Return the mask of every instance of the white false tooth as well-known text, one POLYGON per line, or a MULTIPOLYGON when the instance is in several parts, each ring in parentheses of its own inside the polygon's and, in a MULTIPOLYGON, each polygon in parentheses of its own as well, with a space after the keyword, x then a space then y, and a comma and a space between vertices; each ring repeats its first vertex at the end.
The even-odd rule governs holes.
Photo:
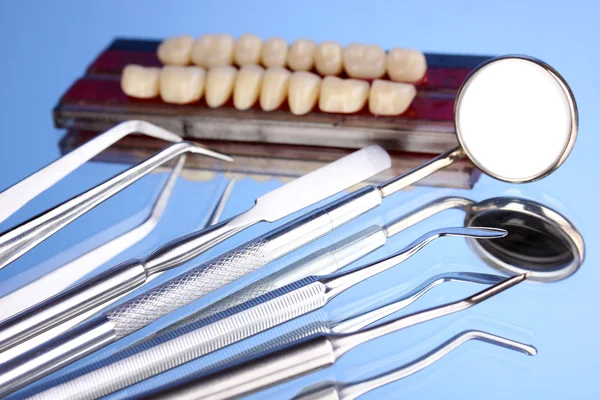
POLYGON ((234 66, 218 66, 208 70, 206 81, 205 98, 208 105, 213 108, 219 107, 226 103, 230 98, 232 94, 236 80, 237 70, 234 66))
POLYGON ((182 66, 190 64, 192 48, 194 44, 194 38, 189 35, 182 35, 184 36, 170 37, 164 40, 159 46, 157 52, 157 56, 162 63, 166 65, 180 65, 182 66))
POLYGON ((290 79, 288 93, 288 104, 291 112, 296 115, 303 115, 309 113, 314 107, 320 94, 321 78, 317 75, 311 72, 299 71, 293 73, 290 79))
POLYGON ((166 66, 161 70, 160 77, 160 95, 163 101, 167 103, 182 104, 188 104, 199 100, 202 96, 204 90, 206 75, 205 69, 201 67, 191 66, 187 67, 183 66, 166 66))
POLYGON ((312 111, 318 99, 321 88, 321 78, 319 75, 304 71, 299 71, 293 73, 290 79, 290 85, 288 89, 288 104, 293 115, 303 115, 312 111))
POLYGON ((233 97, 233 102, 236 109, 241 110, 245 110, 253 106, 256 102, 260 93, 262 84, 263 76, 265 72, 261 66, 255 65, 246 65, 239 70, 237 75, 233 97))
POLYGON ((262 50, 262 40, 257 35, 251 34, 244 34, 238 38, 235 44, 234 57, 235 62, 238 66, 242 66, 250 64, 259 64, 262 50))
POLYGON ((412 83, 417 82, 422 79, 426 72, 427 68, 426 58, 422 52, 412 49, 394 48, 389 51, 386 57, 386 70, 388 75, 391 80, 401 82, 408 82, 412 83))
POLYGON ((260 95, 260 105, 263 111, 271 111, 279 108, 285 99, 288 93, 289 83, 291 75, 290 71, 281 67, 272 67, 267 69, 264 75, 260 95))
POLYGON ((290 48, 288 58, 288 66, 295 71, 309 71, 313 68, 314 62, 314 56, 316 45, 314 41, 302 38, 295 41, 290 48))
POLYGON ((233 64, 234 43, 234 39, 231 35, 225 34, 210 34, 208 35, 204 35, 197 39, 192 49, 191 58, 194 64, 206 68, 210 68, 218 66, 229 65, 233 64))
POLYGON ((331 76, 328 76, 323 79, 320 92, 319 103, 319 110, 330 113, 352 113, 360 111, 364 106, 367 100, 369 92, 369 83, 361 80, 351 79, 343 79, 331 76))
POLYGON ((274 37, 266 41, 263 45, 261 57, 262 64, 267 68, 275 66, 285 67, 287 62, 288 54, 288 47, 287 42, 283 39, 278 37, 274 37))
POLYGON ((159 95, 159 82, 160 68, 149 67, 145 67, 138 65, 130 64, 123 69, 121 77, 121 87, 124 93, 131 97, 140 98, 153 98, 159 95))
POLYGON ((373 79, 381 78, 385 73, 385 63, 386 57, 385 50, 381 47, 377 45, 372 45, 353 43, 344 48, 343 53, 343 62, 346 73, 352 78, 373 79))
POLYGON ((327 41, 319 44, 315 51, 315 69, 322 75, 339 75, 343 69, 342 48, 339 43, 331 41, 327 41))
POLYGON ((369 110, 372 114, 377 115, 392 116, 399 115, 405 112, 412 102, 416 95, 416 89, 414 85, 407 83, 401 83, 384 80, 376 80, 372 82, 369 94, 369 110))

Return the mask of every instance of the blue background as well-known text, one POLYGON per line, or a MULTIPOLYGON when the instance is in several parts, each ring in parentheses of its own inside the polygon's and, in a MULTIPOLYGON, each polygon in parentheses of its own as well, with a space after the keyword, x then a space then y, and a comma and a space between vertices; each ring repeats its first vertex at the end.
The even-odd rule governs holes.
MULTIPOLYGON (((101 1, 3 2, 0 6, 0 116, 0 189, 5 188, 58 157, 57 143, 62 133, 52 127, 51 110, 62 93, 114 36, 158 38, 170 35, 226 32, 236 36, 250 31, 264 38, 279 35, 290 41, 304 36, 319 41, 376 43, 384 47, 405 46, 432 52, 487 54, 521 53, 535 56, 553 65, 568 81, 577 97, 580 113, 580 135, 571 156, 557 172, 540 182, 518 186, 483 178, 472 192, 422 188, 395 195, 379 208, 340 231, 268 267, 259 274, 281 267, 290 261, 367 226, 384 223, 437 196, 453 194, 479 199, 509 194, 533 198, 561 211, 579 227, 587 243, 587 259, 581 270, 568 280, 552 284, 524 284, 471 310, 373 341, 344 356, 335 367, 289 383, 264 396, 287 398, 306 386, 324 379, 355 380, 385 371, 421 354, 464 329, 484 329, 538 346, 539 355, 530 358, 482 343, 468 343, 427 370, 363 396, 367 398, 547 398, 600 398, 600 389, 596 382, 600 359, 597 330, 597 286, 600 281, 597 252, 598 233, 593 230, 598 223, 596 201, 598 134, 600 123, 597 117, 599 92, 598 7, 594 2, 506 1, 501 2, 451 1, 408 2, 360 1, 267 1, 171 2, 167 1, 101 1)), ((139 216, 127 222, 130 229, 142 220, 165 175, 159 173, 141 181, 85 216, 0 272, 0 295, 69 259, 91 243, 82 242, 83 238, 100 233, 95 245, 126 230, 120 222, 132 215, 139 216)), ((346 292, 327 308, 332 316, 345 314, 355 301, 381 292, 381 301, 389 288, 407 289, 420 278, 448 270, 492 271, 473 255, 461 239, 442 239, 406 263, 346 292)), ((165 241, 201 225, 224 182, 223 176, 203 183, 180 180, 165 215, 156 232, 102 268, 131 257, 143 255, 165 241)), ((115 165, 88 164, 48 191, 0 226, 3 230, 109 177, 124 167, 115 165)), ((391 239, 386 246, 368 257, 369 261, 386 255, 427 230, 462 224, 462 213, 451 210, 391 239)), ((281 184, 277 181, 261 182, 247 179, 237 184, 224 218, 249 208, 257 196, 281 184)), ((244 282, 239 282, 161 320, 99 353, 105 355, 193 311, 202 303, 223 295, 244 282)), ((426 296, 409 310, 456 299, 476 290, 471 285, 447 284, 426 296)), ((205 260, 270 228, 263 223, 206 254, 205 260)), ((152 286, 176 274, 172 271, 153 282, 152 286)))

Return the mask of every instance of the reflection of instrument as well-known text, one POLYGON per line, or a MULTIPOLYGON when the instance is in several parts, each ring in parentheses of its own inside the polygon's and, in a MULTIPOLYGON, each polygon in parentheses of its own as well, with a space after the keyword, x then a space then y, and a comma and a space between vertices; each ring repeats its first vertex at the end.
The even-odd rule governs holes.
POLYGON ((172 387, 167 388, 156 394, 152 398, 169 399, 209 399, 214 400, 236 398, 294 378, 299 377, 332 365, 342 356, 354 348, 369 341, 414 325, 467 309, 525 280, 528 274, 523 274, 506 280, 465 299, 405 316, 355 333, 343 334, 317 335, 288 348, 271 351, 250 360, 245 363, 222 369, 198 379, 172 387))

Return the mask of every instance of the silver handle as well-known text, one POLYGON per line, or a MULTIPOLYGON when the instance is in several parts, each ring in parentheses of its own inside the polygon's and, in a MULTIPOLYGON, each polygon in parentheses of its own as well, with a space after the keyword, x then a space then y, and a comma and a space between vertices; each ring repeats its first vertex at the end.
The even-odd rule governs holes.
POLYGON ((248 221, 243 218, 245 213, 231 219, 216 224, 173 240, 162 246, 144 259, 144 264, 149 275, 165 271, 187 262, 232 236, 259 221, 248 221))
POLYGON ((20 356, 3 364, 0 370, 0 397, 3 397, 67 365, 76 360, 86 356, 116 340, 111 322, 103 318, 97 318, 20 356))
POLYGON ((85 213, 138 180, 158 167, 168 161, 187 152, 191 152, 222 157, 218 154, 185 142, 174 144, 152 157, 88 191, 73 198, 29 221, 9 231, 0 237, 0 269, 4 267, 85 213))
POLYGON ((111 310, 106 313, 107 318, 113 322, 119 338, 125 336, 174 311, 248 274, 328 233, 333 229, 375 207, 381 203, 381 196, 379 190, 370 186, 357 192, 352 193, 325 207, 314 211, 263 236, 222 255, 150 290, 111 310))
POLYGON ((217 315, 188 328, 184 332, 170 340, 166 340, 148 348, 76 378, 64 384, 51 388, 40 394, 40 398, 63 399, 98 397, 106 395, 184 363, 206 355, 304 314, 322 307, 326 302, 326 286, 311 277, 266 295, 262 298, 246 303, 217 315))
MULTIPOLYGON (((286 323, 272 328, 253 337, 252 341, 242 341, 182 365, 154 377, 140 382, 111 395, 112 400, 124 400, 130 398, 145 398, 155 391, 166 387, 174 382, 182 382, 190 378, 196 377, 206 372, 225 365, 230 365, 235 362, 280 347, 317 334, 325 334, 329 332, 326 313, 322 308, 286 323)), ((59 384, 65 380, 60 377, 55 384, 59 384)))
POLYGON ((198 400, 222 400, 238 398, 264 388, 287 381, 295 377, 313 372, 325 368, 334 364, 335 358, 333 347, 327 337, 320 337, 304 342, 268 356, 260 358, 216 374, 211 375, 199 382, 192 381, 188 384, 182 385, 173 390, 162 392, 153 398, 159 399, 198 400))
POLYGON ((147 275, 144 266, 140 261, 132 260, 119 265, 96 276, 37 305, 32 307, 0 324, 0 352, 17 345, 22 342, 100 305, 145 283, 147 275))
MULTIPOLYGON (((344 197, 323 208, 314 211, 301 218, 291 222, 162 284, 102 314, 99 319, 107 321, 113 330, 114 338, 106 342, 105 345, 123 337, 215 290, 322 236, 346 222, 379 205, 382 200, 379 190, 374 187, 368 187, 344 197)), ((29 361, 25 367, 20 366, 18 359, 25 363, 29 358, 35 358, 38 351, 43 358, 45 350, 56 344, 73 340, 68 333, 47 344, 39 347, 17 359, 12 368, 20 370, 21 375, 31 377, 20 381, 25 385, 61 367, 77 360, 88 354, 87 350, 69 350, 71 354, 59 356, 53 368, 48 367, 43 371, 31 371, 28 366, 33 364, 29 361)), ((76 329, 84 334, 88 323, 76 329)), ((52 364, 52 358, 47 363, 52 364)))

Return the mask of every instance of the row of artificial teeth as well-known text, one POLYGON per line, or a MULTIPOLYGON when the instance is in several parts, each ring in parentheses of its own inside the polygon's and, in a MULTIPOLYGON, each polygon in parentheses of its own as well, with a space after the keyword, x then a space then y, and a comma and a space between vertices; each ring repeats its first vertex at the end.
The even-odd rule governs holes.
POLYGON ((251 64, 238 69, 232 66, 220 66, 208 69, 195 66, 166 66, 162 68, 146 67, 135 65, 126 65, 121 78, 121 89, 129 96, 139 98, 152 98, 160 96, 164 102, 175 104, 187 104, 199 101, 204 96, 207 105, 213 108, 224 106, 233 96, 233 104, 236 109, 243 110, 251 108, 258 102, 263 111, 272 111, 280 108, 286 99, 292 114, 302 115, 312 111, 317 103, 320 110, 327 113, 354 113, 362 110, 368 101, 369 112, 375 115, 399 115, 406 111, 416 95, 416 89, 413 84, 394 82, 387 80, 375 80, 370 83, 363 80, 341 78, 333 76, 322 78, 315 73, 304 71, 293 72, 281 67, 265 68, 251 64))
POLYGON ((241 35, 236 42, 230 34, 210 34, 201 36, 196 40, 188 35, 166 38, 158 48, 158 57, 163 64, 184 66, 192 64, 205 68, 228 65, 261 65, 265 67, 286 67, 293 71, 309 71, 314 70, 321 75, 340 75, 344 70, 349 78, 366 79, 380 79, 386 75, 391 81, 415 83, 422 79, 425 74, 427 66, 424 54, 416 49, 394 48, 387 52, 380 46, 354 43, 343 48, 339 43, 328 41, 318 44, 308 39, 298 39, 290 47, 284 39, 275 37, 263 42, 258 36, 251 34, 241 35))

